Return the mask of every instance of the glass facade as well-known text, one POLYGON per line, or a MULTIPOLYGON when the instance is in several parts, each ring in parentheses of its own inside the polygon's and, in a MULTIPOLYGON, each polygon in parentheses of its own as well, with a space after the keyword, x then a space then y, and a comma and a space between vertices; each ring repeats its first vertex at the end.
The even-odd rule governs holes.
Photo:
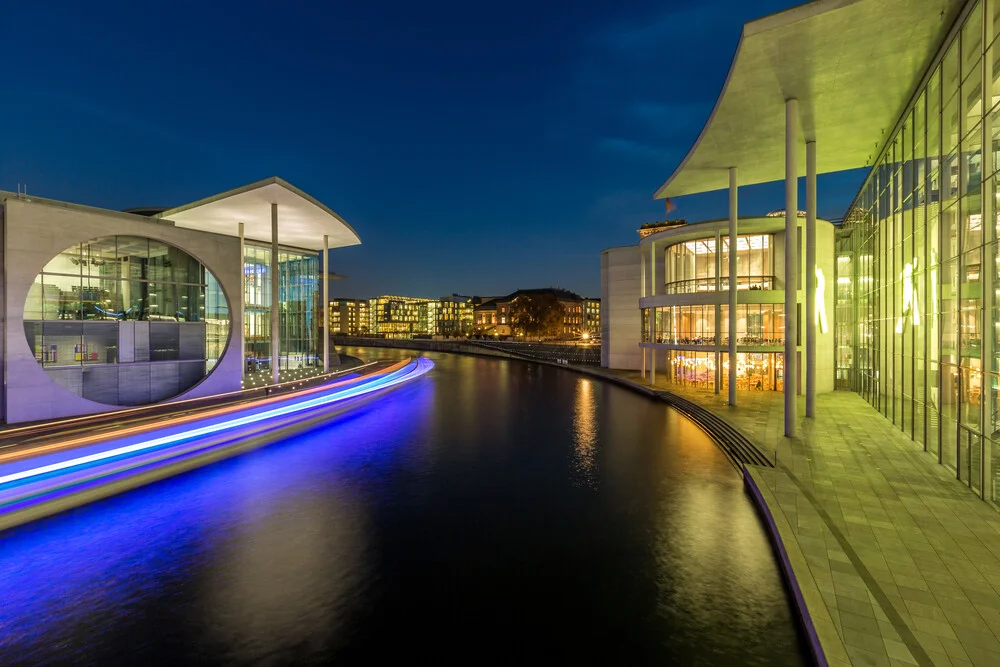
MULTIPOLYGON (((318 254, 306 251, 297 251, 281 248, 278 257, 279 305, 279 370, 322 367, 322 345, 319 336, 319 283, 320 259, 318 254)), ((244 332, 246 372, 271 371, 271 246, 246 242, 244 253, 244 332)))
POLYGON ((175 396, 197 384, 219 361, 229 336, 229 308, 218 282, 206 268, 186 252, 163 242, 141 237, 109 236, 69 247, 48 262, 29 289, 23 316, 27 342, 47 374, 59 384, 88 399, 112 405, 140 405, 175 396))
MULTIPOLYGON (((737 353, 737 388, 741 390, 774 391, 781 391, 783 387, 782 376, 782 354, 765 352, 745 353, 737 353)), ((716 373, 715 353, 679 350, 669 350, 667 354, 668 382, 697 388, 708 389, 714 388, 716 373)), ((728 388, 729 355, 723 352, 720 356, 722 362, 721 385, 724 390, 728 388)))
POLYGON ((849 210, 837 246, 835 361, 838 386, 855 390, 983 497, 996 501, 997 479, 990 462, 1000 451, 997 362, 998 322, 997 180, 1000 152, 1000 44, 993 40, 1000 17, 1000 2, 991 2, 986 13, 982 2, 976 3, 930 73, 849 210))
MULTIPOLYGON (((729 263, 729 240, 726 235, 718 239, 714 237, 678 243, 665 248, 665 294, 676 294, 706 292, 728 289, 729 263), (717 241, 722 247, 721 257, 717 255, 717 241), (716 275, 724 279, 717 282, 716 275)), ((773 265, 773 236, 761 235, 737 235, 737 289, 775 289, 773 265)))

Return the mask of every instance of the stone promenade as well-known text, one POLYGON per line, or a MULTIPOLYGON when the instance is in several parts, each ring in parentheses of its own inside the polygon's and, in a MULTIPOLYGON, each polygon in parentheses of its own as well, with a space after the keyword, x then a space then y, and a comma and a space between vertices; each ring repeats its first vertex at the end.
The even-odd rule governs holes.
MULTIPOLYGON (((1000 513, 983 501, 856 394, 840 391, 817 397, 817 419, 802 419, 798 439, 784 438, 782 394, 774 392, 741 392, 736 409, 727 405, 725 395, 657 383, 656 390, 668 390, 692 400, 730 422, 778 464, 776 468, 748 468, 770 510, 827 659, 830 665, 951 665, 1000 666, 1000 513)), ((622 379, 649 386, 636 372, 610 372, 622 379)), ((799 415, 805 412, 800 398, 799 415)))

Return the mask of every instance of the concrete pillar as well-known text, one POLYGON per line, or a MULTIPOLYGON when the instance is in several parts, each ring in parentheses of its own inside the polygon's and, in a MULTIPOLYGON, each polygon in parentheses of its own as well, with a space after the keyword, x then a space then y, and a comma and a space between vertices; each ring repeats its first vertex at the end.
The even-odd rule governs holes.
MULTIPOLYGON (((996 354, 994 342, 998 326, 995 307, 997 300, 995 275, 998 269, 996 247, 994 243, 997 239, 997 224, 996 179, 989 179, 983 183, 981 196, 984 239, 982 266, 983 322, 981 341, 981 357, 982 375, 981 390, 983 415, 980 423, 984 424, 983 432, 988 439, 994 432, 994 415, 998 408, 993 388, 993 376, 996 354)), ((992 447, 989 440, 982 439, 983 447, 981 454, 981 466, 982 482, 980 486, 982 497, 987 500, 992 500, 995 494, 992 466, 992 447)), ((984 91, 993 89, 994 67, 994 56, 982 58, 984 91)), ((992 113, 984 113, 982 123, 982 146, 992 146, 992 113)), ((994 36, 993 21, 983 20, 984 44, 991 44, 994 36)), ((984 153, 984 174, 993 168, 987 160, 993 158, 993 150, 984 153)), ((995 14, 990 2, 987 6, 995 14)), ((927 317, 926 309, 921 316, 927 317)))
POLYGON ((243 367, 244 365, 243 374, 245 375, 248 369, 247 365, 245 340, 247 324, 245 314, 246 291, 245 250, 245 226, 242 222, 238 224, 240 263, 241 267, 240 274, 240 293, 238 296, 238 308, 240 327, 237 333, 237 337, 240 349, 244 358, 243 367))
POLYGON ((655 242, 650 242, 650 261, 649 266, 650 286, 650 290, 649 294, 654 296, 658 294, 659 292, 657 284, 658 277, 656 273, 656 265, 655 242))
POLYGON ((278 232, 278 207, 277 203, 271 203, 271 264, 270 268, 271 280, 271 359, 272 381, 275 385, 279 383, 280 333, 280 325, 279 310, 280 306, 279 287, 279 265, 278 261, 279 255, 278 232))
POLYGON ((647 261, 647 257, 640 245, 640 268, 641 272, 640 287, 640 297, 645 297, 649 295, 649 291, 647 285, 648 278, 647 261))
POLYGON ((322 274, 323 272, 322 293, 323 321, 324 334, 323 345, 323 365, 324 373, 329 373, 330 345, 330 317, 329 294, 329 236, 324 234, 323 241, 322 274))
POLYGON ((785 182, 785 267, 784 275, 785 289, 785 338, 783 366, 784 370, 784 432, 787 437, 794 437, 797 429, 797 415, 796 394, 798 373, 796 356, 797 350, 797 338, 796 323, 797 313, 798 257, 797 213, 798 155, 798 103, 796 99, 790 99, 786 101, 785 182))
MULTIPOLYGON (((649 308, 649 321, 648 325, 649 339, 651 344, 655 339, 654 335, 655 329, 655 308, 649 308)), ((650 383, 651 385, 655 383, 655 365, 656 361, 655 356, 655 348, 649 347, 650 359, 650 383)))
POLYGON ((816 145, 815 141, 806 142, 806 264, 805 268, 806 308, 806 418, 815 418, 816 386, 816 353, 817 347, 816 336, 817 332, 816 321, 817 316, 816 281, 816 145))
MULTIPOLYGON (((717 302, 714 307, 714 312, 715 354, 714 393, 719 395, 722 376, 721 343, 722 336, 721 325, 721 305, 717 302)), ((722 241, 721 231, 717 231, 715 237, 715 265, 714 269, 715 273, 715 295, 719 296, 721 288, 721 273, 722 241)))
POLYGON ((728 260, 729 282, 728 304, 729 312, 728 334, 729 338, 728 401, 731 406, 737 406, 736 382, 737 372, 737 296, 738 292, 737 283, 737 241, 738 201, 737 168, 732 166, 729 170, 729 255, 728 260))

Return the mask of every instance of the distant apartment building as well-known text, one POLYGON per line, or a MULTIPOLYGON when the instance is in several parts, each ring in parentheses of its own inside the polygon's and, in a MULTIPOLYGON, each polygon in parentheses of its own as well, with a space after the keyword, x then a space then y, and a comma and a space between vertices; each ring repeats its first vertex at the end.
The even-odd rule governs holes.
POLYGON ((573 292, 558 288, 541 288, 537 289, 521 289, 505 296, 486 300, 476 307, 474 313, 475 330, 483 335, 510 336, 514 333, 511 327, 511 315, 514 303, 520 297, 547 294, 553 295, 563 309, 563 325, 561 337, 570 338, 579 336, 583 333, 599 332, 600 328, 600 299, 585 298, 573 292))
POLYGON ((589 336, 594 337, 600 334, 601 328, 600 312, 601 306, 601 300, 598 298, 585 298, 584 302, 584 330, 589 336))
POLYGON ((383 295, 369 300, 370 334, 386 338, 411 338, 415 336, 423 336, 432 335, 436 327, 435 320, 437 311, 436 302, 426 298, 383 295))
POLYGON ((600 331, 600 300, 582 297, 566 290, 551 288, 529 290, 520 290, 502 297, 473 297, 454 294, 436 299, 388 295, 367 299, 336 298, 329 302, 331 334, 352 335, 369 335, 387 338, 438 337, 465 337, 476 333, 500 336, 512 336, 510 318, 515 299, 523 295, 550 293, 557 299, 563 309, 563 329, 561 337, 568 338, 580 337, 584 333, 596 337, 600 331))
POLYGON ((474 315, 472 297, 462 296, 455 294, 440 298, 436 303, 435 331, 436 335, 446 337, 469 336, 473 331, 474 315))
POLYGON ((369 306, 369 299, 352 299, 338 298, 330 301, 330 328, 332 334, 357 335, 367 335, 370 331, 369 306))

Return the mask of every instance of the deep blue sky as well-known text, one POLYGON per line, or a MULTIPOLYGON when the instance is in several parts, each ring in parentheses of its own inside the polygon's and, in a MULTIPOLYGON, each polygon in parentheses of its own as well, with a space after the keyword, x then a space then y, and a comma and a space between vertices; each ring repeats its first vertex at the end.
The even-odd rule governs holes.
MULTIPOLYGON (((115 209, 144 205, 174 206, 277 174, 328 204, 356 228, 364 245, 333 252, 333 270, 350 276, 334 288, 342 296, 500 294, 522 287, 557 286, 599 296, 601 249, 635 242, 639 224, 664 218, 663 204, 651 197, 695 140, 720 90, 744 21, 798 4, 797 0, 609 0, 602 2, 408 2, 143 2, 112 0, 87 3, 7 3, 0 59, 6 65, 0 116, 0 189, 13 190, 20 181, 35 195, 115 209)), ((841 217, 861 180, 857 172, 820 179, 820 216, 841 217)), ((680 198, 675 216, 692 221, 726 215, 724 194, 680 198)), ((782 207, 783 188, 776 184, 745 189, 740 212, 759 213, 782 207)))

